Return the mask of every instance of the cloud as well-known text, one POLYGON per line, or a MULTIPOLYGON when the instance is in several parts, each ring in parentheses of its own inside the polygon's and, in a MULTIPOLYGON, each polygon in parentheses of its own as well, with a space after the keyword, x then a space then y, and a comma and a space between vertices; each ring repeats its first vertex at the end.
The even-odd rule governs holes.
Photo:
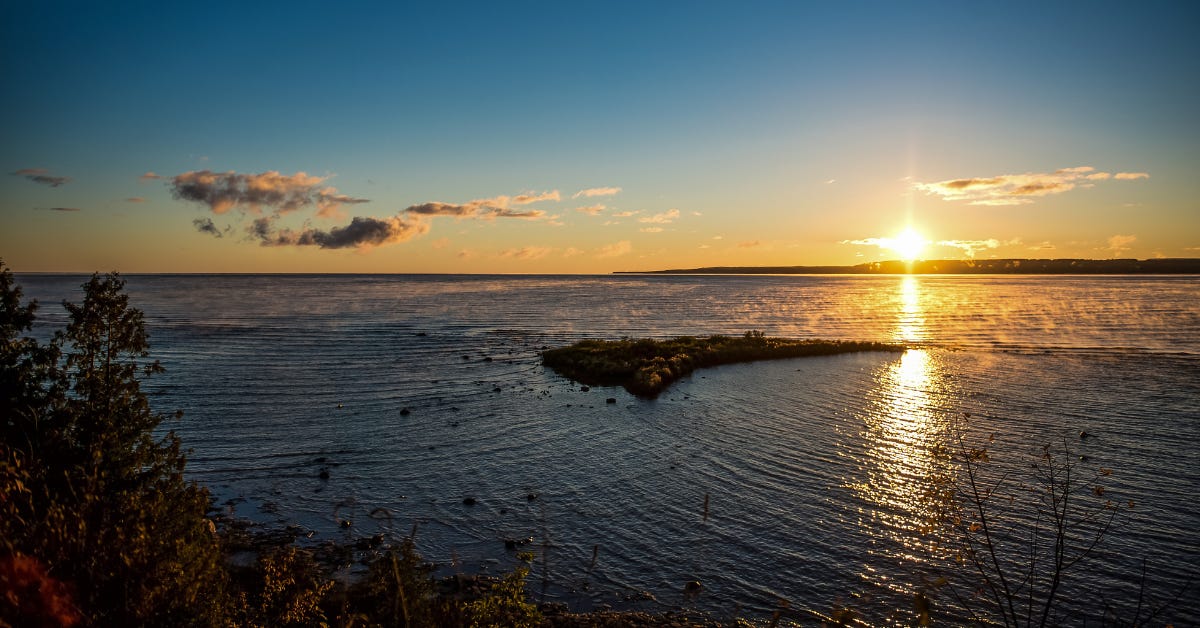
POLYGON ((370 202, 369 199, 354 198, 343 194, 339 194, 335 188, 327 187, 316 193, 315 203, 317 208, 317 216, 325 218, 331 218, 344 217, 340 209, 343 204, 360 204, 370 202))
POLYGON ((1029 204, 1039 197, 1067 192, 1078 186, 1089 187, 1095 182, 1109 179, 1128 180, 1148 177, 1147 173, 1119 173, 1115 175, 1105 172, 1097 172, 1090 165, 1058 169, 1051 173, 1037 173, 1011 174, 987 177, 956 179, 928 183, 914 182, 913 187, 926 193, 939 196, 948 201, 966 201, 970 204, 984 206, 1009 206, 1029 204))
POLYGON ((640 228, 639 231, 645 233, 658 233, 663 231, 663 228, 659 227, 648 227, 644 228, 640 228))
POLYGON ((1137 240, 1136 235, 1113 235, 1107 239, 1108 250, 1112 251, 1113 255, 1119 255, 1126 251, 1130 250, 1130 245, 1137 240))
POLYGON ((639 210, 635 210, 633 211, 628 211, 616 212, 610 215, 613 217, 619 218, 630 217, 639 213, 639 210))
POLYGON ((595 205, 578 207, 574 211, 591 215, 597 215, 606 209, 606 206, 602 204, 597 204, 595 205))
POLYGON ((43 208, 34 208, 38 210, 60 212, 78 212, 83 211, 79 208, 69 207, 47 207, 43 208))
POLYGON ((223 237, 222 232, 218 229, 210 218, 205 217, 193 219, 193 224, 197 231, 211 235, 214 237, 219 238, 223 237))
POLYGON ((607 196, 615 195, 621 192, 623 188, 617 187, 596 187, 582 190, 574 194, 572 198, 588 197, 607 196))
POLYGON ((680 213, 678 209, 671 209, 666 212, 661 213, 650 216, 639 218, 638 221, 642 223, 669 224, 679 217, 680 213))
POLYGON ((470 259, 474 258, 478 254, 474 251, 469 249, 462 249, 457 253, 457 257, 461 259, 470 259))
POLYGON ((936 246, 941 246, 961 249, 967 257, 974 258, 977 251, 981 250, 998 248, 1002 244, 999 240, 993 238, 984 240, 945 240, 936 242, 936 246))
POLYGON ((546 215, 545 211, 539 210, 520 211, 508 209, 500 209, 482 216, 485 218, 491 218, 496 217, 507 218, 530 219, 540 219, 546 215))
POLYGON ((48 170, 41 168, 26 168, 10 173, 15 176, 21 176, 33 182, 54 187, 58 187, 71 181, 71 177, 50 175, 48 170))
POLYGON ((1030 250, 1056 250, 1057 246, 1049 241, 1044 241, 1040 243, 1032 246, 1031 245, 1030 250))
POLYGON ((598 248, 595 256, 598 258, 606 258, 622 256, 632 252, 632 246, 629 241, 625 240, 598 248))
POLYGON ((142 203, 146 202, 146 199, 142 197, 130 197, 123 200, 129 203, 142 203))
POLYGON ((526 246, 518 248, 505 250, 500 253, 501 257, 518 259, 523 260, 531 260, 543 258, 554 250, 552 247, 532 246, 526 246))
POLYGON ((737 243, 737 247, 742 248, 751 248, 758 247, 762 245, 761 241, 757 240, 752 241, 745 241, 737 243))
POLYGON ((461 204, 455 204, 433 201, 407 207, 403 211, 410 214, 421 216, 451 216, 461 218, 478 218, 487 220, 497 218, 539 219, 546 215, 543 210, 528 210, 522 211, 509 209, 510 198, 506 196, 499 196, 494 198, 474 200, 461 204))
POLYGON ((524 194, 516 196, 511 199, 512 203, 518 205, 522 205, 545 201, 560 201, 560 195, 558 190, 553 190, 548 192, 543 192, 539 194, 524 194))
POLYGON ((300 230, 284 229, 274 230, 270 218, 257 218, 249 229, 251 235, 259 239, 263 246, 314 246, 324 249, 357 248, 361 250, 368 250, 373 247, 405 241, 427 232, 430 227, 426 221, 395 216, 388 218, 354 217, 348 225, 324 230, 309 228, 300 230))
POLYGON ((450 241, 448 238, 442 237, 430 243, 431 248, 436 250, 440 250, 445 248, 450 245, 450 241))
POLYGON ((563 251, 562 256, 565 257, 572 257, 580 255, 584 253, 584 251, 575 247, 569 247, 563 251))
POLYGON ((287 175, 272 171, 255 174, 247 174, 230 171, 219 173, 208 170, 186 172, 171 178, 169 183, 174 198, 205 204, 216 214, 223 214, 238 206, 256 212, 268 207, 280 214, 292 212, 307 206, 316 206, 320 217, 328 217, 336 214, 341 205, 347 203, 362 203, 368 201, 338 194, 336 189, 331 187, 317 188, 327 178, 309 175, 303 172, 287 175))
POLYGON ((147 171, 147 172, 139 176, 139 180, 145 181, 156 180, 166 178, 163 176, 155 173, 151 171, 147 171))

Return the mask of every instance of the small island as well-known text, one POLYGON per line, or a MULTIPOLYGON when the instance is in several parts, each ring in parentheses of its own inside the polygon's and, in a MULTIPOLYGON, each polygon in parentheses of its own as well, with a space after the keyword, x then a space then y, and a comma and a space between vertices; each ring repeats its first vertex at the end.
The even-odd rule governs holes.
POLYGON ((544 365, 563 376, 587 385, 620 385, 634 395, 645 398, 654 398, 674 382, 700 368, 736 363, 870 351, 900 352, 906 349, 903 345, 874 342, 798 339, 767 337, 762 332, 750 331, 741 337, 718 335, 703 337, 685 336, 664 340, 645 339, 597 340, 584 340, 569 346, 545 351, 541 354, 544 365))

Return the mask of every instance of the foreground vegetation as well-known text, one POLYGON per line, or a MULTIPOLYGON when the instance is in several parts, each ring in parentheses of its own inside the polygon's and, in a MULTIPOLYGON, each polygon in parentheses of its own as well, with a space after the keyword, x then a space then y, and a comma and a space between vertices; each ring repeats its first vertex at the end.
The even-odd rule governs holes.
POLYGON ((632 394, 644 397, 655 397, 677 380, 692 373, 695 369, 735 363, 869 351, 903 352, 904 346, 884 343, 794 339, 770 337, 752 330, 741 337, 718 335, 703 337, 685 336, 667 340, 640 339, 604 340, 585 340, 566 347, 544 351, 542 355, 543 364, 566 377, 587 385, 621 385, 632 394))

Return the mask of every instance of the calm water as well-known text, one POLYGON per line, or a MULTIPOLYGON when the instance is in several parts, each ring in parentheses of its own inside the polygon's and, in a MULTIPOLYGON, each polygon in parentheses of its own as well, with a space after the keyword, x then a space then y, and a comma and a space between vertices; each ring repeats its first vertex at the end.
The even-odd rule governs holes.
MULTIPOLYGON (((967 439, 991 438, 992 466, 1026 479, 1043 443, 1069 441, 1080 477, 1111 467, 1104 497, 1136 506, 1122 512, 1098 552, 1064 591, 1066 610, 1095 618, 1104 605, 1134 605, 1143 557, 1152 603, 1191 585, 1166 617, 1181 625, 1200 624, 1200 360, 1200 277, 1038 277, 608 276, 598 277, 380 276, 127 276, 134 305, 145 310, 155 354, 169 370, 150 384, 157 408, 186 412, 175 426, 192 450, 190 473, 243 515, 265 522, 298 523, 316 531, 314 539, 369 536, 385 525, 367 514, 385 507, 402 534, 417 526, 418 547, 427 558, 463 571, 502 571, 516 561, 503 540, 532 538, 537 561, 530 583, 536 593, 583 609, 602 604, 655 610, 679 605, 762 618, 785 599, 796 622, 843 604, 875 623, 890 622, 922 583, 946 572, 948 539, 928 525, 939 505, 929 489, 955 474, 938 450, 954 443, 956 417, 968 412, 967 439), (588 337, 739 333, 753 329, 781 336, 903 341, 917 347, 903 354, 862 354, 732 366, 698 372, 653 401, 635 399, 619 389, 581 388, 541 368, 537 351, 588 337), (701 596, 684 600, 683 583, 703 581, 701 596), (355 521, 350 532, 337 529, 338 519, 355 521)), ((62 324, 58 299, 76 299, 82 277, 20 276, 27 295, 42 299, 44 324, 62 324)))

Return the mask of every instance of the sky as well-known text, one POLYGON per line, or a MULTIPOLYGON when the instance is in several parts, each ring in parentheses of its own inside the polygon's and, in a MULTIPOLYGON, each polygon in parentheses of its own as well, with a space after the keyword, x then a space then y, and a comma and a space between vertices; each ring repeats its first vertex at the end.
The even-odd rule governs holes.
POLYGON ((846 265, 901 257, 907 251, 924 258, 1200 257, 1200 4, 1189 2, 606 2, 315 3, 3 3, 0 22, 0 258, 15 271, 499 273, 582 273, 739 265, 846 265))

